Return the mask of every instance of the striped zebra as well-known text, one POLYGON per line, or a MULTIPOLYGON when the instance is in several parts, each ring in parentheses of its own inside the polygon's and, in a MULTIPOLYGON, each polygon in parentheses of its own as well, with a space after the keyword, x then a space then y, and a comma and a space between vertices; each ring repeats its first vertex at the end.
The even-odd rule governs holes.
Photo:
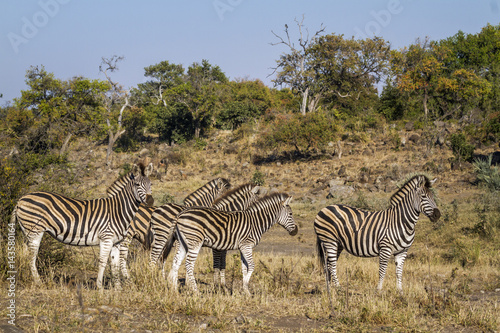
MULTIPOLYGON (((126 236, 120 246, 120 266, 122 274, 125 279, 129 279, 129 275, 127 267, 127 258, 130 244, 133 238, 136 238, 143 246, 147 250, 151 250, 153 242, 153 233, 151 229, 151 221, 153 213, 158 207, 148 207, 144 205, 141 205, 132 222, 126 236)), ((229 182, 222 178, 216 178, 201 187, 186 197, 183 201, 190 204, 210 202, 219 195, 219 190, 224 191, 229 186, 229 182), (218 190, 213 191, 214 187, 218 190)), ((179 207, 184 207, 179 205, 169 204, 170 208, 174 207, 174 210, 179 207)))
POLYGON ((379 281, 377 289, 381 291, 389 258, 394 254, 396 266, 397 289, 402 292, 402 278, 403 266, 409 247, 413 244, 415 233, 415 226, 421 212, 433 222, 438 220, 441 214, 435 203, 431 187, 437 179, 431 180, 426 176, 417 174, 410 179, 395 193, 390 197, 390 206, 387 210, 371 212, 342 205, 332 205, 322 209, 317 215, 314 222, 314 228, 317 238, 317 250, 320 262, 326 273, 327 285, 332 278, 335 286, 340 287, 336 271, 337 261, 340 253, 344 250, 353 255, 361 257, 374 257, 379 256, 379 281))
MULTIPOLYGON (((245 210, 258 199, 258 195, 259 187, 251 184, 244 184, 225 193, 212 203, 212 208, 225 211, 232 211, 245 210)), ((213 255, 214 280, 216 283, 220 281, 221 285, 225 286, 225 276, 226 258, 227 250, 222 250, 212 249, 213 255)), ((171 250, 171 244, 173 243, 177 253, 179 247, 178 241, 173 242, 168 240, 165 250, 164 248, 164 259, 171 250)), ((174 219, 171 226, 168 237, 175 237, 174 229, 175 227, 175 219, 174 219)))
POLYGON ((172 233, 171 229, 173 228, 175 219, 178 214, 187 207, 194 206, 211 206, 213 202, 229 188, 230 184, 228 180, 223 178, 216 178, 189 195, 183 201, 184 205, 180 205, 171 203, 160 206, 154 211, 151 217, 150 226, 153 236, 152 249, 150 257, 150 266, 156 266, 159 259, 162 254, 164 259, 168 256, 168 251, 164 252, 164 249, 170 249, 172 246, 172 233))
POLYGON ((152 163, 146 167, 142 164, 135 165, 132 171, 114 182, 107 190, 108 197, 90 200, 79 200, 48 192, 36 192, 28 194, 20 198, 12 214, 11 222, 18 221, 27 242, 31 257, 30 266, 33 277, 36 283, 41 282, 36 266, 36 259, 41 240, 45 231, 59 241, 66 244, 78 246, 100 246, 99 267, 97 281, 97 288, 102 291, 103 285, 103 277, 108 258, 113 245, 119 243, 125 235, 130 224, 141 203, 153 204, 153 198, 151 194, 151 183, 148 177, 152 170, 152 163))
POLYGON ((177 216, 176 234, 180 244, 179 249, 174 258, 173 265, 168 278, 176 290, 178 271, 181 264, 186 257, 186 267, 187 283, 196 293, 197 287, 193 273, 195 261, 202 246, 206 246, 221 251, 236 249, 240 250, 242 266, 244 291, 249 294, 248 284, 255 265, 252 256, 252 250, 259 242, 263 234, 276 223, 282 225, 292 236, 297 234, 298 228, 294 221, 291 209, 289 205, 292 197, 285 194, 277 193, 261 198, 255 202, 247 209, 243 211, 226 212, 211 208, 197 207, 187 209, 177 216))

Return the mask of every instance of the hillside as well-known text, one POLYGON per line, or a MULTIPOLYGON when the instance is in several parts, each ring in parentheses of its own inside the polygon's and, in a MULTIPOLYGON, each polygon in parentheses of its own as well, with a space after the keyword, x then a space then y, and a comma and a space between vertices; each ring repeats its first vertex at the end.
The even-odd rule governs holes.
MULTIPOLYGON (((235 186, 252 181, 256 176, 264 182, 261 194, 273 191, 285 192, 293 196, 292 208, 299 227, 298 236, 291 237, 280 227, 273 227, 254 250, 258 265, 250 283, 254 296, 250 303, 234 290, 241 288, 239 258, 236 252, 228 256, 228 269, 231 274, 231 294, 219 294, 211 289, 211 255, 205 249, 195 276, 202 281, 203 300, 214 311, 192 305, 200 301, 182 288, 180 297, 164 298, 160 296, 165 291, 161 276, 152 279, 140 271, 146 255, 138 244, 132 244, 131 271, 136 284, 121 296, 112 297, 113 289, 103 296, 95 296, 92 284, 97 274, 94 250, 65 247, 72 264, 64 264, 57 269, 45 266, 54 282, 45 288, 35 289, 27 270, 21 273, 19 313, 29 314, 17 320, 18 326, 31 331, 33 327, 51 327, 55 324, 63 330, 69 329, 70 322, 80 325, 78 299, 83 297, 85 306, 85 325, 94 331, 135 330, 163 331, 210 330, 322 331, 339 330, 410 330, 415 329, 449 331, 460 330, 473 332, 498 328, 498 320, 494 319, 500 293, 499 252, 495 240, 499 232, 495 228, 493 238, 480 238, 469 232, 481 221, 480 209, 492 208, 492 212, 482 213, 493 222, 498 218, 495 208, 499 198, 483 199, 489 197, 475 183, 476 178, 471 164, 465 163, 458 167, 451 164, 453 156, 448 143, 428 145, 421 131, 400 130, 401 145, 396 148, 391 137, 383 133, 369 133, 371 140, 367 142, 342 141, 328 146, 324 151, 295 159, 285 158, 271 151, 264 152, 253 147, 253 137, 235 139, 230 132, 216 132, 201 148, 189 145, 169 147, 165 144, 147 143, 135 153, 115 153, 111 169, 105 165, 106 146, 79 139, 70 144, 68 166, 39 171, 31 190, 46 189, 82 198, 103 197, 107 187, 131 164, 139 160, 152 161, 157 169, 153 177, 153 194, 156 206, 171 200, 180 203, 185 196, 215 177, 225 177, 235 186), (386 209, 391 195, 405 176, 416 172, 424 172, 439 178, 435 186, 442 218, 434 224, 422 216, 417 227, 417 239, 410 250, 403 279, 406 296, 401 298, 393 292, 394 278, 393 265, 389 265, 384 296, 380 298, 373 294, 378 270, 377 259, 360 259, 342 253, 339 271, 342 286, 348 284, 350 298, 344 299, 341 292, 333 299, 338 318, 333 317, 329 308, 323 273, 319 271, 315 251, 314 218, 318 211, 329 204, 342 203, 373 210, 386 209), (56 309, 70 299, 72 304, 53 319, 50 311, 41 309, 40 297, 50 299, 47 303, 56 309), (413 302, 419 309, 411 320, 403 319, 413 302), (79 297, 78 282, 90 288, 79 297), (480 307, 486 311, 480 315, 477 311, 480 307), (345 302, 352 304, 352 309, 347 309, 345 302), (376 310, 382 303, 386 310, 376 310), (225 302, 229 307, 218 308, 225 302), (161 321, 166 313, 169 320, 161 321), (91 259, 83 264, 83 258, 91 259)), ((498 145, 475 147, 477 156, 499 155, 498 145)), ((42 244, 52 244, 46 235, 42 244)))

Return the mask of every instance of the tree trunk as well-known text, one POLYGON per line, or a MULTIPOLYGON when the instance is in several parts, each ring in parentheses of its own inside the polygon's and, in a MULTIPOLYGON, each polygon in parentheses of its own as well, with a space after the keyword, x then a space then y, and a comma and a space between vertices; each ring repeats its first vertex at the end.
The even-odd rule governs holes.
POLYGON ((108 143, 106 158, 106 164, 109 168, 111 166, 112 158, 112 150, 114 145, 117 140, 126 130, 117 131, 116 135, 115 133, 114 135, 111 129, 110 129, 108 133, 109 138, 108 143))
POLYGON ((306 113, 307 102, 309 90, 309 88, 306 88, 306 90, 302 92, 302 100, 301 107, 300 111, 302 115, 305 115, 306 113))
POLYGON ((425 119, 427 119, 428 113, 428 108, 427 104, 428 98, 428 94, 426 90, 424 92, 424 96, 423 101, 424 111, 425 119))
POLYGON ((60 150, 59 155, 62 156, 66 151, 70 140, 73 134, 69 132, 60 150))
POLYGON ((317 93, 314 97, 309 99, 309 104, 308 106, 309 112, 313 112, 317 110, 316 109, 317 107, 321 96, 318 94, 317 93))

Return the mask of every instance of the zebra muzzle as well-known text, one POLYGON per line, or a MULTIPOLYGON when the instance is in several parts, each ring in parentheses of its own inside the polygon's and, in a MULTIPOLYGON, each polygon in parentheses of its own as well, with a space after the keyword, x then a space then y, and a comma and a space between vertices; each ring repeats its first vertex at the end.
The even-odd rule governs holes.
POLYGON ((298 228, 295 224, 294 229, 293 229, 288 233, 292 236, 295 236, 298 232, 298 228))
POLYGON ((148 194, 146 196, 146 204, 148 207, 152 207, 154 203, 154 197, 153 199, 152 195, 148 194))
POLYGON ((441 216, 440 210, 438 208, 434 208, 432 215, 431 214, 430 219, 432 222, 436 222, 441 216))

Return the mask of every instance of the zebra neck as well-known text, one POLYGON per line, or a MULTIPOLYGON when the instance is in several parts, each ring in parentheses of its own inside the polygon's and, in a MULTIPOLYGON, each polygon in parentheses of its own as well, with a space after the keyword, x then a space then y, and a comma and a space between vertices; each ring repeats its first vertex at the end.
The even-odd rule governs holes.
POLYGON ((399 224, 403 224, 407 230, 414 229, 419 217, 419 213, 414 206, 414 196, 407 196, 402 198, 396 202, 394 202, 392 206, 389 210, 393 212, 394 220, 399 224))
POLYGON ((271 228, 277 221, 278 217, 275 211, 279 207, 270 206, 268 207, 253 207, 243 212, 248 215, 249 219, 248 220, 251 227, 255 232, 261 235, 271 228))

